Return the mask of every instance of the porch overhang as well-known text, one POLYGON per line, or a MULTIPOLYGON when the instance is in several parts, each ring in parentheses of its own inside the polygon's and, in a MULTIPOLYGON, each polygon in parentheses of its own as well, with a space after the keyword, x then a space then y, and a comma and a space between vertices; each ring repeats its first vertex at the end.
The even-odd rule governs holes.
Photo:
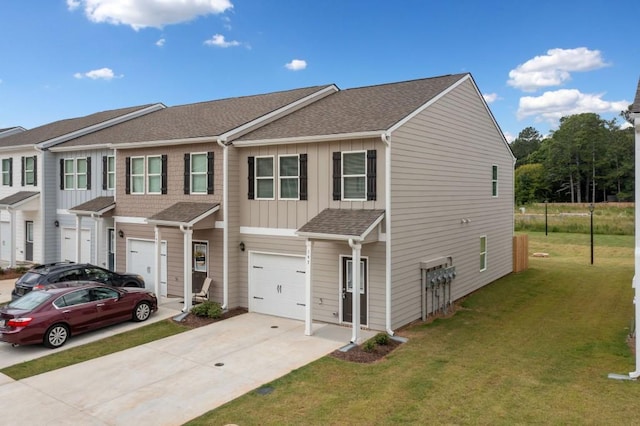
POLYGON ((221 204, 217 203, 178 202, 169 207, 146 219, 146 223, 158 226, 187 228, 191 228, 196 224, 219 210, 221 204))
POLYGON ((20 210, 24 211, 37 210, 40 208, 39 202, 40 192, 30 191, 21 191, 4 198, 0 200, 0 209, 9 210, 20 210))
POLYGON ((383 221, 385 214, 385 210, 374 210, 362 209, 358 210, 340 209, 332 209, 328 208, 321 212, 296 231, 296 235, 312 240, 329 240, 350 241, 362 243, 377 241, 377 234, 371 232, 383 221))
POLYGON ((113 196, 101 196, 76 206, 68 210, 70 214, 73 214, 79 216, 88 216, 101 217, 115 208, 116 204, 113 196))

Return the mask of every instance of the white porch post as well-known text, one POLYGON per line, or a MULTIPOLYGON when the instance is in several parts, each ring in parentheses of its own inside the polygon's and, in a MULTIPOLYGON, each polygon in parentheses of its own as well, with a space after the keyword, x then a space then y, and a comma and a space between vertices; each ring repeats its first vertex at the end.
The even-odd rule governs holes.
POLYGON ((351 240, 349 240, 349 244, 352 248, 352 337, 351 342, 358 344, 360 337, 360 290, 359 292, 361 278, 360 270, 361 248, 361 243, 355 243, 351 240))
POLYGON ((80 215, 76 215, 76 228, 75 261, 78 263, 82 262, 81 261, 81 226, 82 218, 80 215))
POLYGON ((185 229, 181 227, 181 229, 184 235, 183 241, 184 247, 184 304, 183 312, 190 312, 192 305, 192 234, 193 232, 191 228, 185 229))
POLYGON ((100 263, 100 255, 101 251, 100 249, 102 245, 103 225, 104 219, 101 217, 94 217, 95 223, 95 251, 94 264, 99 266, 106 266, 106 262, 102 265, 100 263))
POLYGON ((305 303, 306 307, 305 312, 305 335, 310 336, 313 334, 312 323, 312 271, 311 264, 313 241, 306 239, 306 257, 305 286, 305 295, 306 293, 305 303))
POLYGON ((154 276, 155 278, 154 291, 159 302, 161 297, 161 240, 161 231, 157 224, 154 228, 155 242, 155 250, 154 276))
POLYGON ((16 264, 16 249, 17 251, 16 244, 16 217, 15 210, 9 208, 10 218, 11 239, 10 244, 10 266, 15 268, 16 264))

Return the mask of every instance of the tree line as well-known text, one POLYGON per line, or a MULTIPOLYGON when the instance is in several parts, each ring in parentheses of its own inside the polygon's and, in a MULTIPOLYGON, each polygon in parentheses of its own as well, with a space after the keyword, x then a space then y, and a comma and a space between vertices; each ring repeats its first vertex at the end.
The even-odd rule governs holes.
MULTIPOLYGON (((604 120, 596 113, 582 113, 561 118, 557 129, 547 137, 543 137, 534 127, 526 127, 510 145, 516 159, 515 180, 515 205, 543 202, 593 203, 607 201, 633 201, 635 177, 634 172, 634 127, 623 128, 616 119, 604 120)), ((620 115, 627 121, 631 123, 628 111, 623 111, 620 115)))

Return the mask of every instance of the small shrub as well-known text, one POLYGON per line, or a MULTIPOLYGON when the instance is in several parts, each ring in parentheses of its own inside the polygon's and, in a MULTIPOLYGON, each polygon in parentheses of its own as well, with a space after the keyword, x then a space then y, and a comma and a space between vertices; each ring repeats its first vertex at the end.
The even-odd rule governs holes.
POLYGON ((25 266, 17 266, 14 270, 16 273, 23 274, 28 271, 29 268, 25 266))
POLYGON ((389 337, 387 334, 383 333, 379 333, 374 337, 374 341, 377 345, 381 345, 383 346, 388 344, 389 342, 389 337))
POLYGON ((4 268, 0 267, 0 275, 4 275, 5 271, 4 268))
POLYGON ((190 312, 196 316, 207 317, 215 319, 221 318, 223 312, 220 304, 216 302, 210 301, 206 301, 192 307, 190 312))
POLYGON ((375 348, 376 344, 375 340, 374 339, 370 339, 365 342, 362 347, 362 350, 366 352, 373 352, 375 348))

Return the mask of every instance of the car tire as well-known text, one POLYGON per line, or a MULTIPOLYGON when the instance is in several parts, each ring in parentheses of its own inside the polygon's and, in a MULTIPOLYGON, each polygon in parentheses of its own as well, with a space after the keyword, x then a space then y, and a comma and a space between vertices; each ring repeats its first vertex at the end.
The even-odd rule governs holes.
POLYGON ((137 304, 133 312, 133 320, 136 322, 141 322, 147 320, 151 314, 151 306, 149 302, 144 301, 137 304))
POLYGON ((55 324, 49 328, 45 334, 43 342, 44 346, 51 348, 58 348, 64 345, 69 337, 69 330, 67 326, 63 324, 55 324))

